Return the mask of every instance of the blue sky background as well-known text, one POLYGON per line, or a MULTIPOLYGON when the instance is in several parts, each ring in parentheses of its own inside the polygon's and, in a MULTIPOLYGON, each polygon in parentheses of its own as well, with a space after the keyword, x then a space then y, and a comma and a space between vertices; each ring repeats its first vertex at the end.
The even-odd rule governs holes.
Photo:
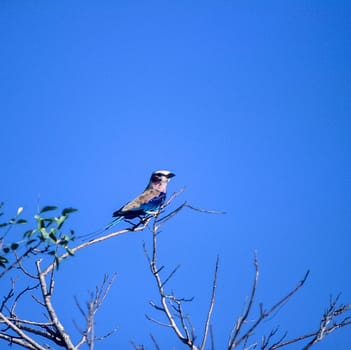
MULTIPOLYGON (((351 3, 347 1, 80 1, 2 1, 0 5, 0 100, 1 200, 5 202, 6 214, 10 215, 23 205, 23 217, 30 218, 40 205, 74 206, 80 210, 69 223, 79 235, 90 232, 109 222, 112 212, 143 190, 153 170, 166 168, 177 174, 169 186, 170 193, 186 185, 186 191, 173 205, 186 200, 195 206, 226 211, 226 216, 214 216, 184 211, 167 224, 160 238, 160 262, 170 270, 178 264, 182 266, 173 280, 172 287, 179 296, 196 297, 188 309, 196 329, 201 332, 209 299, 215 259, 220 256, 217 296, 213 320, 216 348, 224 349, 229 332, 249 293, 253 276, 253 257, 256 250, 260 265, 260 281, 257 300, 268 306, 289 291, 309 268, 311 273, 306 285, 281 312, 264 325, 269 328, 279 325, 292 337, 316 329, 330 296, 342 292, 341 301, 351 302, 350 246, 351 178, 351 97, 351 3)), ((146 231, 122 236, 83 251, 63 265, 57 277, 56 303, 67 329, 73 329, 72 319, 80 319, 75 310, 73 295, 85 300, 106 273, 118 272, 116 282, 97 318, 97 332, 101 334, 116 326, 120 329, 114 336, 97 345, 97 349, 130 348, 130 340, 153 347, 148 333, 153 333, 163 349, 183 348, 168 329, 161 329, 145 319, 145 314, 157 316, 147 303, 158 298, 142 247, 143 240, 150 246, 152 234, 146 231)), ((350 349, 351 329, 343 329, 326 338, 316 349, 350 349)))

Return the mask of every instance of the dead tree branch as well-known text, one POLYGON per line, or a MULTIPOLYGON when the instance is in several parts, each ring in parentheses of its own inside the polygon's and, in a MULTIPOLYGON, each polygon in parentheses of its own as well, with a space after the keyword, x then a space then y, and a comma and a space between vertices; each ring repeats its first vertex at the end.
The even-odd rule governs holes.
POLYGON ((257 284, 259 275, 258 263, 256 255, 255 254, 254 262, 255 272, 253 284, 248 304, 245 311, 244 312, 237 320, 235 325, 232 329, 229 341, 228 350, 232 349, 239 344, 246 338, 248 337, 248 334, 245 333, 245 334, 241 339, 237 340, 240 334, 241 330, 243 326, 247 321, 248 315, 250 314, 255 297, 256 292, 257 288, 257 284))
POLYGON ((246 331, 242 332, 243 327, 247 322, 248 317, 250 314, 255 298, 259 273, 258 264, 256 256, 255 257, 255 275, 252 289, 247 308, 241 316, 237 320, 235 325, 232 329, 231 334, 229 338, 228 350, 235 349, 238 345, 242 343, 246 343, 252 335, 254 331, 262 322, 265 319, 271 315, 280 307, 286 303, 303 285, 308 277, 309 272, 308 270, 303 279, 299 281, 295 287, 286 295, 275 304, 271 308, 267 310, 264 309, 263 304, 259 304, 259 316, 246 331))
MULTIPOLYGON (((156 219, 153 228, 153 241, 152 254, 150 258, 144 241, 144 251, 146 256, 149 263, 149 266, 156 282, 160 298, 161 306, 154 306, 155 310, 161 311, 166 317, 167 323, 158 321, 146 316, 148 319, 153 321, 160 325, 170 327, 174 332, 178 338, 182 343, 187 345, 190 349, 195 350, 199 349, 194 345, 194 339, 190 335, 181 308, 181 301, 172 295, 167 295, 164 289, 164 284, 161 279, 160 272, 162 268, 158 268, 157 263, 157 233, 156 219), (178 309, 176 309, 177 316, 181 319, 180 325, 178 325, 172 312, 171 308, 174 303, 178 304, 178 309)), ((153 302, 151 305, 153 306, 153 302)))
POLYGON ((41 242, 38 242, 35 246, 28 248, 23 254, 16 256, 16 258, 14 262, 1 271, 0 275, 0 279, 4 277, 7 273, 18 266, 21 262, 21 261, 35 252, 41 244, 41 242))
POLYGON ((54 274, 52 270, 49 282, 49 288, 48 288, 46 279, 45 274, 41 272, 40 264, 41 260, 37 260, 36 264, 42 295, 45 305, 45 307, 49 315, 50 320, 53 324, 57 332, 59 337, 67 350, 74 350, 74 346, 69 336, 64 327, 60 321, 58 317, 51 301, 54 287, 54 274))
POLYGON ((84 331, 76 326, 76 327, 82 336, 80 340, 76 346, 76 349, 80 348, 85 342, 90 350, 94 350, 94 345, 96 341, 102 340, 108 337, 118 330, 116 328, 101 337, 97 337, 95 334, 95 316, 98 311, 101 307, 106 298, 113 283, 116 277, 116 272, 109 281, 107 275, 105 275, 101 285, 96 287, 95 292, 90 293, 90 298, 86 305, 87 311, 84 311, 79 302, 77 298, 75 298, 76 304, 84 319, 86 323, 84 331))
POLYGON ((185 202, 169 214, 159 219, 158 216, 156 216, 152 230, 153 239, 151 257, 148 252, 144 241, 143 248, 151 271, 154 277, 160 298, 160 306, 150 301, 150 305, 156 310, 163 313, 165 315, 167 322, 163 322, 146 315, 147 319, 161 326, 171 328, 179 340, 193 350, 204 350, 206 345, 215 299, 215 294, 217 279, 217 275, 219 264, 219 257, 217 257, 212 287, 212 291, 209 308, 207 312, 201 344, 199 346, 195 344, 196 337, 194 328, 191 323, 190 318, 184 311, 183 306, 184 302, 192 301, 192 299, 179 298, 172 294, 167 294, 164 288, 166 283, 171 279, 180 266, 177 266, 164 280, 161 276, 161 272, 165 266, 158 267, 157 250, 158 252, 158 243, 157 239, 160 227, 185 207, 208 213, 223 213, 221 212, 209 211, 192 207, 185 202))
POLYGON ((12 343, 18 344, 24 346, 22 345, 28 346, 26 347, 30 349, 41 350, 47 350, 30 337, 18 327, 15 323, 10 321, 3 313, 0 313, 0 320, 4 323, 13 331, 17 334, 18 338, 8 335, 1 333, 0 334, 0 338, 2 338, 8 340, 12 343))
POLYGON ((215 268, 214 277, 212 287, 212 291, 209 308, 207 313, 207 317, 203 334, 203 339, 200 348, 202 350, 204 350, 206 344, 208 332, 210 326, 210 322, 214 306, 215 298, 215 293, 217 282, 217 276, 219 264, 219 257, 217 256, 215 268))
MULTIPOLYGON (((164 211, 176 197, 184 191, 182 188, 179 192, 174 193, 156 215, 146 217, 130 227, 94 238, 79 244, 71 249, 66 245, 70 239, 63 236, 51 237, 46 221, 65 220, 73 208, 64 209, 60 218, 51 218, 39 217, 39 231, 43 236, 41 241, 31 240, 32 246, 14 250, 13 260, 0 274, 0 279, 15 267, 30 283, 20 291, 16 291, 14 278, 9 279, 9 289, 0 302, 0 340, 32 350, 43 350, 54 349, 48 343, 67 350, 77 350, 86 344, 90 350, 94 350, 94 346, 97 341, 102 340, 114 333, 115 329, 100 337, 96 336, 95 327, 95 316, 105 301, 116 275, 109 279, 105 276, 101 285, 95 288, 85 306, 81 305, 76 297, 76 304, 85 321, 84 327, 80 328, 75 323, 80 338, 75 346, 58 316, 53 303, 55 280, 55 267, 70 255, 95 244, 129 232, 143 231, 153 219, 152 232, 152 249, 150 255, 144 242, 143 246, 150 270, 154 279, 159 297, 159 303, 150 302, 150 305, 164 318, 159 320, 146 315, 147 319, 163 327, 170 328, 181 343, 191 350, 205 350, 206 347, 215 348, 213 330, 211 325, 216 293, 219 260, 217 256, 212 284, 212 290, 202 332, 198 337, 189 316, 186 311, 186 303, 191 302, 194 298, 181 298, 166 290, 179 268, 179 264, 167 276, 165 265, 159 265, 158 256, 158 237, 162 226, 185 208, 208 214, 225 214, 220 211, 207 210, 195 207, 185 202, 169 213, 164 215, 164 211), (30 296, 33 303, 44 310, 45 321, 29 320, 19 317, 20 303, 26 302, 30 296), (35 262, 35 270, 25 268, 24 263, 31 260, 25 259, 36 255, 43 257, 35 262), (47 238, 52 240, 54 246, 61 243, 61 249, 48 248, 47 238), (51 260, 44 261, 49 256, 51 260), (62 248, 66 249, 62 254, 62 248)), ((255 308, 259 271, 257 256, 254 260, 254 276, 247 304, 231 329, 227 345, 228 350, 239 349, 248 350, 256 348, 263 350, 275 350, 294 344, 299 344, 303 350, 308 350, 337 329, 351 325, 351 304, 339 304, 339 296, 330 301, 320 320, 318 327, 314 331, 287 340, 287 332, 280 336, 277 328, 272 329, 267 335, 254 340, 263 321, 281 309, 298 291, 304 284, 307 279, 309 272, 298 282, 294 288, 269 308, 265 308, 262 303, 258 305, 257 315, 253 315, 255 308)), ((155 337, 150 335, 152 341, 156 349, 160 349, 155 337)), ((144 347, 132 343, 135 349, 144 349, 144 347)), ((11 255, 11 249, 6 248, 11 255)), ((45 209, 52 210, 52 206, 45 209)), ((56 229, 60 230, 60 223, 56 229)))
MULTIPOLYGON (((80 250, 88 247, 89 246, 94 245, 103 241, 105 241, 112 238, 129 232, 136 232, 141 231, 145 229, 152 218, 152 217, 146 219, 141 221, 136 225, 132 227, 124 229, 101 236, 86 242, 84 242, 77 246, 71 249, 71 254, 74 254, 80 250)), ((69 256, 70 254, 67 252, 65 252, 57 259, 47 266, 47 268, 42 272, 45 276, 47 274, 54 269, 57 265, 57 261, 61 262, 63 260, 69 256)))
POLYGON ((338 304, 339 296, 335 298, 330 300, 328 308, 324 312, 321 318, 320 322, 319 327, 316 331, 302 335, 292 339, 285 341, 280 341, 266 348, 269 350, 274 350, 296 343, 300 342, 307 339, 311 339, 302 348, 302 350, 307 350, 311 348, 316 344, 322 340, 328 335, 340 328, 351 325, 351 316, 346 316, 351 309, 351 304, 338 304))

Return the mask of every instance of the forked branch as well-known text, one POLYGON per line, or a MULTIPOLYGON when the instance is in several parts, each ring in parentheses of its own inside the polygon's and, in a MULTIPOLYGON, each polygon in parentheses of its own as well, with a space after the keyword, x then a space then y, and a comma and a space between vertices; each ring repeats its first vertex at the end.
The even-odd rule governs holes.
POLYGON ((165 278, 161 278, 161 272, 164 268, 164 266, 159 267, 157 259, 158 243, 158 232, 161 226, 185 207, 203 212, 220 213, 195 208, 190 206, 185 202, 169 214, 161 218, 155 217, 154 224, 152 229, 153 239, 151 257, 148 253, 145 242, 143 246, 150 268, 155 280, 160 298, 160 305, 150 302, 154 309, 164 314, 166 318, 166 322, 156 320, 146 315, 147 319, 154 322, 159 325, 171 328, 182 343, 187 345, 189 349, 196 350, 200 349, 204 350, 206 345, 215 299, 215 293, 217 281, 217 275, 219 263, 219 258, 217 257, 215 268, 210 304, 207 312, 201 344, 199 346, 195 344, 196 337, 194 328, 191 323, 189 316, 184 313, 183 304, 193 300, 176 297, 173 293, 170 294, 165 292, 164 286, 173 276, 180 266, 178 266, 165 278))
POLYGON ((243 329, 244 325, 248 324, 248 318, 251 313, 255 298, 257 287, 259 272, 257 257, 255 255, 254 264, 255 268, 255 272, 253 284, 250 297, 247 306, 242 315, 239 316, 234 326, 231 331, 230 338, 229 336, 228 350, 236 349, 235 348, 242 343, 247 344, 254 331, 255 331, 262 322, 265 319, 274 313, 275 311, 286 303, 303 285, 308 277, 309 271, 307 271, 303 279, 299 281, 295 287, 287 294, 270 308, 265 311, 263 304, 259 304, 259 315, 255 320, 251 322, 251 326, 244 330, 243 329))
POLYGON ((80 304, 77 298, 75 298, 76 304, 83 317, 85 321, 85 328, 83 329, 79 328, 76 324, 76 327, 81 335, 81 339, 76 346, 76 349, 79 349, 82 345, 86 343, 90 350, 94 349, 95 342, 102 340, 108 337, 117 331, 116 328, 106 334, 102 336, 96 336, 95 331, 95 316, 98 311, 101 307, 106 298, 113 283, 116 277, 116 272, 110 279, 105 275, 101 285, 96 287, 95 292, 91 292, 89 301, 86 304, 86 312, 80 304))

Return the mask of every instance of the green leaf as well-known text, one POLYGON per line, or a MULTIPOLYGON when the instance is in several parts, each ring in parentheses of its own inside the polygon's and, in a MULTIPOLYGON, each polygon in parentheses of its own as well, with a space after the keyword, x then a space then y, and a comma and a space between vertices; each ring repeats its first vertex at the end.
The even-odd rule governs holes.
POLYGON ((27 222, 27 220, 21 219, 20 219, 16 221, 16 224, 26 224, 27 222))
POLYGON ((37 231, 34 229, 32 230, 28 230, 25 232, 23 236, 25 237, 29 237, 34 233, 37 231))
POLYGON ((12 243, 11 245, 11 249, 14 250, 16 250, 19 246, 19 244, 17 243, 12 243))
POLYGON ((45 220, 44 219, 40 219, 39 222, 39 227, 41 228, 45 228, 46 227, 45 222, 45 220))
POLYGON ((1 225, 0 223, 0 228, 5 227, 9 224, 7 223, 2 223, 1 225))
POLYGON ((25 243, 28 245, 29 245, 37 240, 35 239, 31 239, 27 242, 25 243))
POLYGON ((71 207, 70 207, 68 208, 63 209, 62 214, 63 216, 67 216, 66 215, 77 211, 79 210, 71 207))
POLYGON ((60 216, 59 218, 55 218, 57 223, 57 228, 58 230, 61 229, 61 228, 64 223, 64 222, 67 218, 67 216, 63 215, 65 216, 60 216))
POLYGON ((62 242, 68 243, 70 241, 70 237, 67 235, 65 234, 60 237, 60 238, 62 242))
POLYGON ((7 266, 5 265, 8 261, 4 256, 0 256, 0 266, 4 268, 7 266))
POLYGON ((4 247, 3 250, 6 254, 7 253, 10 251, 10 248, 6 247, 4 247))
POLYGON ((2 262, 6 262, 4 263, 8 262, 8 259, 6 257, 2 256, 0 256, 0 261, 2 262))
POLYGON ((57 210, 58 208, 55 206, 45 206, 41 209, 40 213, 43 213, 49 211, 57 210))
POLYGON ((57 239, 54 232, 50 232, 49 236, 55 243, 57 240, 57 239))

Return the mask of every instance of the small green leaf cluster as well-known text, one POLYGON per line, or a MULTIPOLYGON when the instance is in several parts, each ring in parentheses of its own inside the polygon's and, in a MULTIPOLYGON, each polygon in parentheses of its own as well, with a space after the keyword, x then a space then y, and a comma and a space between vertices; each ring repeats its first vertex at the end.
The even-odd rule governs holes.
MULTIPOLYGON (((19 219, 18 218, 24 208, 19 208, 15 217, 6 222, 0 223, 0 229, 6 232, 0 235, 0 267, 6 268, 9 261, 8 256, 9 252, 16 252, 16 254, 28 254, 28 252, 37 254, 40 253, 46 253, 53 256, 57 259, 63 248, 70 256, 74 254, 68 245, 74 238, 74 231, 69 229, 69 233, 63 233, 62 230, 63 226, 71 214, 77 211, 77 209, 69 207, 64 209, 57 215, 59 208, 55 206, 44 206, 34 217, 35 223, 34 228, 26 230, 23 235, 23 237, 20 241, 5 243, 5 239, 10 230, 16 225, 23 224, 28 224, 27 220, 19 219)), ((2 208, 4 203, 0 203, 0 216, 3 215, 2 208)))

